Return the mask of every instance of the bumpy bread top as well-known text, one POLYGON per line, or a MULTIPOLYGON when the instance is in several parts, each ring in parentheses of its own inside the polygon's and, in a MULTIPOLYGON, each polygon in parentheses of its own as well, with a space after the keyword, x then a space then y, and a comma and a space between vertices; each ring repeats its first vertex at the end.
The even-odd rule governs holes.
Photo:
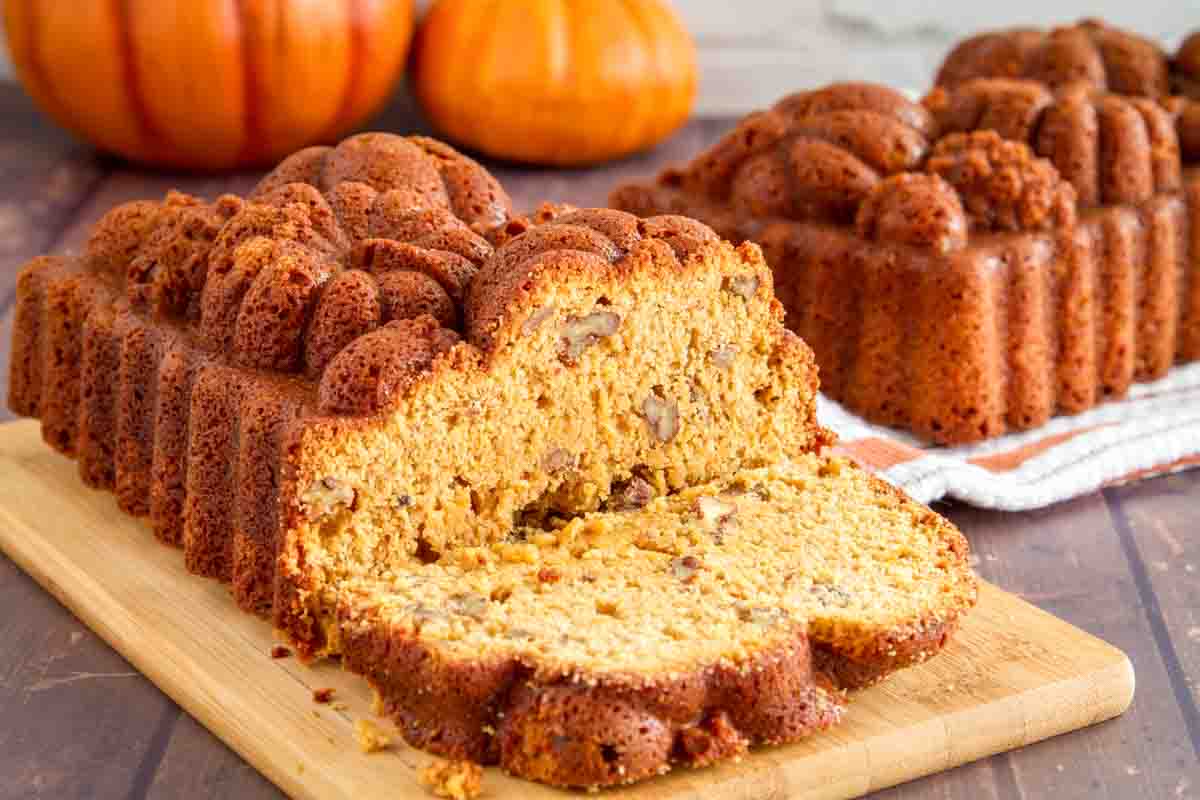
POLYGON ((509 199, 495 179, 478 164, 436 140, 371 132, 348 138, 335 147, 313 147, 295 153, 267 175, 246 199, 226 195, 210 203, 172 191, 161 203, 138 201, 115 208, 95 225, 84 256, 85 264, 122 289, 125 303, 138 312, 173 320, 199 347, 236 366, 292 375, 315 387, 323 413, 366 414, 384 409, 465 336, 486 351, 501 319, 520 298, 520 286, 548 264, 609 270, 644 240, 683 261, 699 246, 717 240, 711 230, 689 219, 666 217, 644 221, 617 211, 546 208, 529 218, 512 217, 509 199), (474 279, 482 269, 479 291, 468 293, 474 279), (550 257, 569 250, 571 259, 550 257))
MULTIPOLYGON (((702 246, 719 241, 715 233, 705 225, 686 217, 669 215, 642 219, 626 212, 607 209, 558 209, 542 208, 542 223, 521 233, 500 246, 495 256, 474 280, 467 299, 467 334, 470 341, 485 351, 493 350, 506 320, 524 308, 526 294, 539 275, 548 269, 584 271, 599 278, 616 270, 629 253, 640 247, 659 247, 680 265, 702 246)), ((523 325, 526 333, 542 321, 535 309, 530 309, 523 325)))
POLYGON ((945 132, 993 130, 1005 138, 1028 143, 1038 155, 1046 157, 1075 189, 1081 206, 1142 202, 1157 193, 1177 191, 1182 183, 1180 140, 1172 114, 1161 102, 1144 97, 1130 97, 1097 90, 1084 84, 1074 84, 1052 94, 1040 82, 1011 79, 970 79, 951 89, 937 88, 923 101, 945 132))
MULTIPOLYGON (((551 270, 558 277, 573 271, 600 278, 623 269, 628 255, 638 247, 655 247, 680 266, 701 247, 719 242, 715 234, 701 223, 682 217, 664 216, 643 220, 622 211, 545 206, 530 217, 513 219, 492 237, 501 244, 474 277, 463 301, 463 331, 470 346, 456 366, 472 368, 496 348, 503 333, 528 333, 546 318, 529 301, 528 291, 538 277, 551 270)), ((339 413, 371 413, 382 409, 429 370, 435 358, 451 349, 460 338, 427 318, 391 323, 354 341, 332 359, 319 388, 322 410, 339 413)))
POLYGON ((462 302, 471 278, 494 250, 485 235, 510 217, 510 201, 498 183, 481 166, 434 140, 364 133, 347 139, 335 147, 312 147, 294 154, 266 176, 246 200, 227 195, 210 204, 173 192, 161 203, 138 202, 121 206, 104 217, 94 229, 85 256, 93 267, 116 278, 133 308, 183 320, 204 347, 228 355, 234 365, 317 377, 334 356, 353 341, 393 321, 430 318, 433 323, 399 328, 440 341, 462 324, 462 302))
POLYGON ((1153 42, 1130 32, 1108 26, 1098 20, 1085 20, 1073 25, 1045 31, 1026 29, 1015 29, 987 32, 966 39, 953 48, 942 64, 936 79, 937 86, 953 87, 975 78, 1027 78, 1056 88, 1080 81, 1094 88, 1127 95, 1162 97, 1169 93, 1168 63, 1165 53, 1153 42))
POLYGON ((902 173, 885 179, 876 186, 860 206, 856 219, 856 227, 859 235, 871 240, 882 242, 892 241, 914 246, 931 248, 942 254, 965 246, 968 233, 967 218, 961 201, 954 187, 938 176, 918 173, 902 173))
MULTIPOLYGON (((969 235, 1071 228, 1075 222, 1075 194, 1049 161, 1039 158, 1024 142, 1007 142, 994 133, 943 135, 942 118, 950 129, 970 129, 994 117, 1002 129, 1028 132, 1054 97, 1037 83, 1007 81, 1023 91, 990 105, 988 92, 946 94, 944 104, 919 105, 888 88, 869 84, 839 84, 786 97, 768 111, 749 115, 735 130, 682 170, 668 170, 660 176, 657 188, 625 187, 614 193, 614 202, 632 208, 644 207, 647 196, 670 194, 668 205, 709 218, 711 208, 743 222, 768 223, 779 219, 853 226, 865 238, 946 252, 966 246, 969 235)), ((749 229, 736 223, 730 228, 749 229)))
POLYGON ((927 152, 935 124, 926 110, 892 89, 871 84, 841 83, 819 90, 794 94, 781 100, 772 109, 745 117, 736 129, 673 178, 686 191, 697 192, 719 202, 730 202, 736 211, 761 217, 812 219, 843 223, 853 221, 858 205, 884 177, 916 168, 927 152))
POLYGON ((1072 188, 1062 180, 1050 162, 1037 158, 1024 143, 1005 140, 990 130, 967 134, 955 133, 938 140, 924 166, 924 173, 901 173, 880 181, 857 210, 856 229, 862 237, 881 242, 894 242, 946 252, 966 246, 969 233, 995 233, 1021 231, 1067 230, 1075 225, 1075 197, 1072 188))
POLYGON ((1075 193, 1047 160, 1037 158, 1025 143, 1003 139, 993 131, 977 131, 970 133, 953 133, 939 140, 925 166, 928 172, 939 176, 956 189, 962 201, 971 230, 990 232, 1070 229, 1075 223, 1075 193))
POLYGON ((1187 97, 1171 97, 1163 104, 1174 120, 1181 158, 1184 164, 1191 165, 1200 162, 1200 100, 1187 97))

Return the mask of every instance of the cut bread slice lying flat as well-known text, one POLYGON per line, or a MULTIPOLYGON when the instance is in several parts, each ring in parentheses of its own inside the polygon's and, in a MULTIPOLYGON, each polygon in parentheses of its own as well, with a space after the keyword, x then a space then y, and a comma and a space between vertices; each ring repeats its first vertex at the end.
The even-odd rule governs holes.
POLYGON ((360 581, 341 593, 339 621, 345 666, 368 677, 385 707, 410 743, 446 756, 497 764, 517 775, 558 785, 595 787, 635 781, 668 770, 674 764, 700 765, 739 755, 750 745, 786 743, 839 721, 847 691, 936 653, 977 598, 963 535, 940 516, 843 460, 812 455, 779 466, 743 471, 732 478, 651 500, 641 509, 592 513, 540 529, 519 529, 503 543, 461 549, 383 580, 360 581))

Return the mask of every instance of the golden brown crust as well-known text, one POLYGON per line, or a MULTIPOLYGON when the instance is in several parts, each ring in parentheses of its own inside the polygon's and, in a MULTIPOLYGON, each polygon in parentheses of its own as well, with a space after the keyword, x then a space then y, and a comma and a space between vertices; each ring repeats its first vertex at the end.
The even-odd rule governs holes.
POLYGON ((466 301, 467 338, 485 354, 494 351, 508 335, 519 334, 522 325, 528 333, 540 309, 530 307, 529 301, 541 283, 579 274, 589 275, 599 283, 641 264, 661 263, 663 259, 629 258, 641 248, 659 248, 659 252, 681 269, 695 255, 698 262, 704 247, 715 247, 720 242, 710 229, 689 219, 669 216, 640 220, 629 213, 607 209, 590 209, 570 212, 534 228, 503 245, 473 283, 466 301))
POLYGON ((941 177, 958 192, 972 231, 986 232, 1055 230, 1070 232, 1075 226, 1075 195, 1070 185, 1062 181, 1049 161, 1037 159, 1025 144, 1002 139, 994 131, 949 134, 937 142, 925 166, 927 172, 941 177))
MULTIPOLYGON (((837 642, 817 642, 812 649, 815 667, 830 676, 838 687, 849 692, 871 686, 897 671, 923 662, 940 652, 954 635, 963 617, 977 602, 978 585, 972 578, 967 596, 953 599, 940 615, 923 619, 908 628, 878 631, 866 646, 857 643, 850 649, 837 642)), ((966 538, 954 525, 931 509, 921 506, 916 514, 915 524, 936 529, 947 559, 955 569, 969 574, 970 546, 966 538)), ((894 485, 872 477, 872 486, 898 506, 911 505, 912 501, 894 485)))
POLYGON ((1028 78, 1056 88, 1077 82, 1122 94, 1160 98, 1169 92, 1168 64, 1165 53, 1154 43, 1133 33, 1108 26, 1098 20, 1085 20, 1076 24, 1047 31, 1016 29, 983 33, 962 41, 948 54, 937 75, 936 85, 952 87, 976 78, 1028 78))
POLYGON ((412 320, 394 321, 367 335, 358 338, 340 351, 330 364, 321 383, 319 396, 320 410, 332 414, 368 414, 387 408, 431 366, 435 358, 457 342, 457 335, 450 332, 450 338, 440 338, 435 335, 441 328, 432 316, 425 315, 412 320))
POLYGON ((1043 113, 1054 101, 1054 94, 1040 82, 1007 78, 978 78, 955 84, 951 87, 936 87, 921 101, 935 119, 943 133, 982 130, 993 130, 1003 138, 1027 142, 1035 141, 1043 113))
POLYGON ((884 242, 897 242, 919 247, 927 247, 943 253, 966 246, 968 231, 967 219, 959 195, 950 184, 938 175, 904 173, 889 177, 875 186, 859 207, 856 220, 856 231, 865 239, 884 242))
POLYGON ((508 198, 475 163, 440 145, 383 134, 365 134, 348 139, 335 148, 312 148, 293 155, 262 181, 247 203, 228 196, 211 205, 174 193, 160 206, 141 203, 115 210, 97 225, 89 246, 89 258, 98 270, 111 270, 118 261, 129 265, 123 283, 131 304, 146 313, 179 317, 210 349, 229 353, 234 364, 288 374, 303 373, 315 381, 335 354, 355 339, 391 321, 429 314, 451 330, 462 322, 458 307, 477 266, 491 255, 491 247, 481 235, 493 221, 502 222, 509 213, 508 198))
POLYGON ((244 607, 267 613, 273 593, 282 470, 280 461, 293 420, 318 412, 320 397, 360 413, 377 410, 389 391, 414 379, 395 370, 427 370, 432 357, 405 355, 432 346, 434 356, 454 343, 467 284, 493 249, 482 234, 509 215, 509 198, 478 165, 437 142, 382 134, 353 137, 335 148, 309 148, 288 159, 262 181, 247 201, 227 195, 210 204, 172 191, 161 204, 141 201, 116 208, 98 222, 80 259, 34 261, 21 275, 11 397, 15 409, 43 417, 46 440, 79 460, 86 481, 115 490, 123 510, 149 515, 159 539, 185 548, 190 569, 234 582, 236 598, 244 607), (364 352, 389 368, 387 384, 368 394, 353 359, 364 352), (328 367, 347 350, 335 373, 347 383, 337 387, 328 367))
POLYGON ((933 623, 925 627, 918 633, 898 634, 881 637, 873 651, 865 658, 851 658, 822 643, 813 646, 813 657, 815 668, 830 677, 836 685, 847 691, 859 690, 878 683, 897 671, 924 662, 941 651, 957 631, 958 619, 952 621, 933 623))
POLYGON ((666 772, 673 764, 699 766, 741 755, 750 744, 783 744, 837 723, 844 712, 842 695, 813 668, 807 638, 799 631, 792 641, 741 666, 716 664, 693 673, 674 676, 583 676, 540 674, 536 666, 513 658, 489 662, 448 662, 407 631, 384 626, 351 602, 341 608, 344 665, 367 678, 408 743, 445 757, 498 765, 513 774, 558 786, 597 787, 630 783, 666 772))
POLYGON ((1143 202, 1158 193, 1178 191, 1181 185, 1180 146, 1171 113, 1156 101, 1101 92, 1084 85, 1072 85, 1051 96, 1038 82, 1006 79, 981 79, 966 81, 951 89, 936 88, 924 101, 946 133, 992 130, 1004 138, 1029 144, 1035 154, 1048 159, 1062 177, 1074 187, 1080 207, 1143 202))
POLYGON ((728 203, 740 215, 825 220, 841 223, 852 219, 860 201, 883 176, 914 168, 924 156, 935 124, 926 110, 894 90, 869 84, 844 83, 785 97, 769 110, 748 116, 737 128, 681 171, 670 173, 670 181, 689 193, 710 199, 715 204, 728 203))
POLYGON ((1200 162, 1200 31, 1195 31, 1184 39, 1172 62, 1172 91, 1175 96, 1168 99, 1164 104, 1174 120, 1184 163, 1200 162))
POLYGON ((1171 64, 1172 93, 1193 99, 1200 99, 1200 31, 1194 31, 1184 39, 1174 57, 1171 64))
POLYGON ((1200 161, 1200 99, 1196 99, 1181 97, 1170 98, 1165 107, 1174 120, 1182 160, 1185 165, 1193 165, 1200 161))

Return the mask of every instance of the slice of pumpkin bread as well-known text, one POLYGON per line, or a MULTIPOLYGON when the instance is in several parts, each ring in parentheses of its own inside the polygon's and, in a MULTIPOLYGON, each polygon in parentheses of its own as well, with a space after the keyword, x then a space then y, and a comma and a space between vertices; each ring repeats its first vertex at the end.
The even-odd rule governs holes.
POLYGON ((558 785, 593 787, 634 781, 668 770, 672 764, 700 765, 742 754, 750 744, 790 742, 840 719, 846 689, 859 687, 937 652, 977 597, 966 541, 950 522, 843 460, 810 455, 655 499, 639 510, 590 513, 546 527, 517 529, 503 542, 448 551, 434 562, 407 568, 380 580, 351 582, 341 594, 338 617, 345 666, 368 677, 408 742, 447 757, 497 763, 517 775, 558 785))

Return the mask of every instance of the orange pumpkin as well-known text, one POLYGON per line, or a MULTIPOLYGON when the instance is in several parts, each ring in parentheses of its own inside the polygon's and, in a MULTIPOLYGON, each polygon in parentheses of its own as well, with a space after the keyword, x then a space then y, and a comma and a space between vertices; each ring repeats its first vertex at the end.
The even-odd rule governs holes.
POLYGON ((388 97, 404 64, 413 24, 413 0, 5 0, 4 17, 10 52, 21 81, 37 103, 59 123, 100 148, 146 164, 209 169, 268 164, 305 145, 334 139, 369 115, 388 97))
POLYGON ((686 120, 696 93, 696 58, 692 40, 668 6, 658 0, 511 0, 500 2, 473 0, 437 0, 418 29, 412 68, 416 95, 431 121, 445 136, 467 147, 498 157, 539 164, 574 165, 604 161, 645 149, 665 138, 686 120))

